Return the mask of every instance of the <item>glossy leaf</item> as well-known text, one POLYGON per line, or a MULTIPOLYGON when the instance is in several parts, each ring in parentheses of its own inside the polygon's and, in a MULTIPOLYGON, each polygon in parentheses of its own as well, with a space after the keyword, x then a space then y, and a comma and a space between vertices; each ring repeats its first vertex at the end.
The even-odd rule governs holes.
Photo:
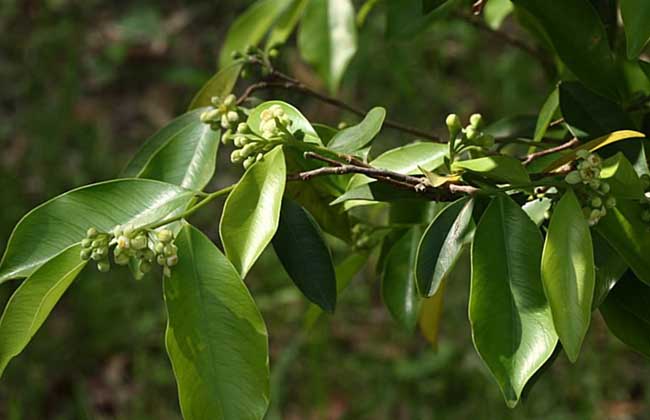
POLYGON ((90 185, 69 191, 35 208, 22 218, 12 232, 0 266, 0 282, 13 278, 28 276, 39 266, 73 244, 80 242, 85 236, 88 228, 95 227, 101 231, 110 231, 115 225, 131 224, 136 228, 162 219, 171 213, 185 206, 195 196, 194 192, 173 185, 151 180, 137 179, 120 179, 90 185))
POLYGON ((309 0, 293 0, 293 1, 280 16, 269 35, 266 44, 268 48, 284 44, 291 35, 302 17, 309 0))
POLYGON ((326 311, 333 312, 336 304, 336 277, 329 249, 315 220, 305 209, 291 200, 285 199, 282 203, 278 228, 272 241, 275 252, 289 276, 302 293, 311 301, 326 311))
POLYGON ((381 278, 381 292, 384 303, 395 320, 408 331, 413 331, 417 323, 420 307, 420 298, 417 293, 415 281, 415 274, 414 270, 418 244, 423 230, 418 226, 414 226, 406 231, 395 243, 387 254, 383 263, 383 270, 381 278))
POLYGON ((277 105, 281 107, 292 122, 289 129, 292 133, 300 129, 305 135, 305 141, 311 143, 322 144, 320 139, 316 131, 307 119, 294 106, 282 101, 274 100, 262 103, 252 110, 247 121, 252 131, 261 135, 261 131, 260 127, 261 121, 261 113, 272 106, 277 105))
POLYGON ((283 152, 281 147, 277 147, 265 155, 264 160, 256 163, 248 169, 230 194, 225 202, 220 224, 220 235, 227 256, 243 278, 272 239, 278 226, 282 196, 284 192, 286 177, 286 170, 283 152))
POLYGON ((550 124, 559 106, 559 93, 558 89, 554 89, 548 97, 543 105, 537 120, 534 137, 533 141, 538 142, 543 139, 550 124))
POLYGON ((513 200, 505 196, 497 196, 485 211, 476 229, 472 246, 472 276, 470 293, 469 314, 474 344, 478 352, 496 379, 509 406, 516 404, 526 383, 553 353, 557 340, 550 309, 543 290, 540 269, 542 242, 541 234, 536 226, 513 200))
POLYGON ((650 285, 650 251, 650 227, 640 219, 643 209, 637 200, 618 200, 615 208, 608 211, 607 215, 601 219, 595 229, 601 234, 618 253, 638 278, 645 283, 650 285))
POLYGON ((543 27, 559 56, 569 69, 583 82, 589 87, 610 97, 617 97, 618 93, 617 87, 618 83, 615 65, 605 29, 596 10, 588 0, 567 0, 560 2, 549 2, 545 0, 513 0, 514 5, 522 7, 532 14, 543 27))
POLYGON ((644 191, 642 183, 634 168, 631 163, 627 160, 623 154, 619 152, 615 155, 603 161, 603 165, 601 171, 600 178, 611 186, 611 194, 617 198, 632 199, 640 199, 644 197, 644 191))
POLYGON ((452 270, 465 245, 469 243, 473 227, 472 219, 473 201, 466 199, 459 199, 446 207, 434 218, 425 231, 418 246, 415 264, 415 270, 417 282, 417 289, 422 297, 429 297, 434 295, 442 282, 452 270))
POLYGON ((605 299, 611 290, 627 270, 628 268, 624 261, 605 239, 596 231, 592 231, 592 238, 594 251, 595 273, 595 283, 593 304, 592 309, 598 308, 605 299))
POLYGON ((243 64, 240 60, 226 66, 214 75, 205 83, 194 97, 189 105, 188 110, 192 110, 211 105, 211 101, 212 97, 224 98, 228 95, 232 93, 234 87, 239 77, 243 64))
POLYGON ((298 46, 302 57, 315 68, 317 72, 325 82, 330 92, 336 92, 347 67, 357 50, 357 36, 354 7, 350 0, 310 0, 304 13, 298 33, 298 46))
POLYGON ((486 157, 456 162, 452 165, 454 170, 460 169, 479 174, 487 178, 500 182, 504 182, 514 184, 525 184, 531 182, 525 169, 519 160, 509 156, 491 156, 486 157))
POLYGON ((375 107, 368 112, 364 118, 359 124, 343 129, 336 134, 328 144, 328 148, 335 151, 345 153, 352 153, 362 148, 370 143, 380 131, 386 114, 385 108, 380 107, 375 107))
POLYGON ((223 68, 233 62, 232 53, 236 51, 242 52, 249 46, 257 46, 278 18, 292 1, 290 0, 259 0, 254 3, 231 24, 222 47, 219 58, 220 68, 223 68))
POLYGON ((650 39, 650 4, 644 0, 620 0, 620 10, 624 25, 625 33, 626 37, 627 53, 628 58, 632 60, 637 58, 642 52, 650 39))
POLYGON ((175 242, 178 247, 179 262, 172 270, 171 277, 164 277, 164 294, 168 317, 165 339, 167 350, 176 379, 181 410, 184 418, 196 420, 231 419, 262 419, 269 403, 269 375, 267 331, 262 318, 251 296, 236 270, 211 241, 198 230, 190 226, 184 226, 175 242))
POLYGON ((48 261, 31 274, 16 290, 8 302, 0 319, 0 377, 11 359, 21 353, 44 322, 58 301, 76 277, 86 265, 86 261, 80 259, 80 245, 74 245, 48 261))
POLYGON ((595 281, 595 274, 593 248, 589 227, 574 192, 569 189, 554 208, 544 246, 541 267, 543 285, 552 312, 555 329, 569 359, 573 362, 577 360, 582 344, 590 323, 595 281))

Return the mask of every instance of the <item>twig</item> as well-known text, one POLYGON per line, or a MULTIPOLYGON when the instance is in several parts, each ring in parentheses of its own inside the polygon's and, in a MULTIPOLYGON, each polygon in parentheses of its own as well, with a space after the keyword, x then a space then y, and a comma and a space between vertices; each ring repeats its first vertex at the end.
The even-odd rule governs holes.
POLYGON ((472 11, 474 15, 480 15, 482 12, 488 0, 477 0, 473 3, 472 7, 472 11))
POLYGON ((522 158, 522 164, 526 165, 530 164, 534 160, 544 156, 570 148, 580 143, 577 138, 573 138, 573 139, 567 142, 557 146, 553 147, 537 152, 532 153, 522 158))

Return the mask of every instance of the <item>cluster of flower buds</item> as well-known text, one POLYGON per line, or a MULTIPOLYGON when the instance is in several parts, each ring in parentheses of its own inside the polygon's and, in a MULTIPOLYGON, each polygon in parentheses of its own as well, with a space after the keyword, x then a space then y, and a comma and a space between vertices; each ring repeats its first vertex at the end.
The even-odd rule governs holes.
POLYGON ((483 119, 481 114, 474 114, 470 116, 469 123, 464 129, 460 118, 457 114, 449 114, 446 119, 446 123, 450 136, 450 140, 457 139, 460 134, 460 139, 463 144, 476 146, 487 149, 493 146, 495 142, 494 137, 482 131, 483 125, 483 119))
POLYGON ((613 209, 616 205, 616 198, 610 195, 610 186, 607 182, 600 180, 600 175, 602 167, 602 159, 596 154, 590 153, 586 150, 579 150, 576 154, 578 163, 575 170, 566 175, 565 180, 568 184, 574 185, 579 196, 584 204, 583 208, 583 212, 590 226, 597 224, 599 220, 607 214, 607 209, 613 209))
POLYGON ((232 132, 232 131, 240 120, 239 108, 237 105, 237 99, 235 95, 231 94, 223 98, 216 96, 211 98, 211 107, 201 114, 200 118, 203 123, 210 125, 213 130, 221 129, 232 132))
POLYGON ((128 265, 131 259, 135 259, 139 270, 143 275, 151 270, 154 261, 163 267, 163 272, 168 277, 171 273, 170 268, 176 265, 178 261, 177 248, 173 243, 174 237, 170 230, 164 229, 158 231, 142 230, 135 230, 130 225, 122 226, 117 225, 111 232, 100 232, 94 227, 89 228, 86 237, 81 241, 82 249, 79 257, 85 260, 91 259, 97 262, 97 269, 101 272, 106 272, 110 270, 109 254, 112 246, 113 262, 118 265, 128 265))

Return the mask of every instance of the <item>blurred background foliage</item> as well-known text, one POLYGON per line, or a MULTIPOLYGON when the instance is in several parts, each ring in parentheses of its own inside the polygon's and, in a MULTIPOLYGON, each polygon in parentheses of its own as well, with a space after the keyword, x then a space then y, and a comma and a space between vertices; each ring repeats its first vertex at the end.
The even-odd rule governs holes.
MULTIPOLYGON (((186 108, 194 93, 215 71, 219 48, 229 24, 251 2, 231 0, 156 1, 58 0, 3 0, 0 4, 0 164, 0 250, 18 219, 36 204, 75 186, 116 177, 133 153, 148 136, 186 108)), ((310 333, 302 325, 307 303, 293 287, 272 252, 267 252, 247 279, 269 327, 274 391, 269 419, 644 419, 649 411, 650 369, 648 362, 607 336, 601 319, 596 318, 577 366, 571 367, 563 354, 517 409, 508 411, 498 390, 473 349, 467 317, 468 273, 460 273, 447 293, 440 343, 436 353, 422 337, 399 330, 381 303, 373 257, 341 299, 335 315, 320 320, 310 333)), ((105 276, 88 269, 69 291, 27 350, 10 365, 0 385, 0 419, 178 419, 179 415, 174 381, 163 345, 165 317, 158 277, 136 282, 118 269, 105 276)), ((460 18, 446 18, 417 35, 389 41, 384 35, 386 22, 379 5, 369 14, 360 32, 360 49, 344 79, 340 96, 362 107, 385 105, 391 118, 442 133, 444 116, 451 111, 464 115, 479 110, 490 122, 506 116, 535 114, 554 85, 540 64, 526 53, 460 18)), ((275 94, 299 106, 309 118, 335 125, 341 121, 354 122, 355 118, 325 105, 283 91, 275 94)), ((281 67, 316 88, 323 88, 290 42, 282 52, 281 67)), ((231 183, 241 169, 227 163, 228 153, 222 153, 213 187, 231 183)), ((216 241, 219 209, 215 206, 193 219, 216 241)), ((378 142, 378 150, 413 140, 399 132, 385 131, 378 142)), ((509 18, 501 29, 513 37, 526 40, 526 34, 509 18)), ((16 281, 0 288, 0 299, 3 304, 17 285, 16 281)))

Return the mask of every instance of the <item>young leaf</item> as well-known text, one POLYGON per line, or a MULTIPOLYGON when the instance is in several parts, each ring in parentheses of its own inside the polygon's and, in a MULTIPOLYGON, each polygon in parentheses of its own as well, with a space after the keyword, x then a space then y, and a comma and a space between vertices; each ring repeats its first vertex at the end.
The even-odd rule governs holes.
POLYGON ((415 264, 415 270, 417 289, 420 295, 426 297, 433 296, 446 276, 451 272, 464 247, 471 239, 472 222, 473 200, 462 198, 448 205, 434 218, 424 233, 418 246, 415 264))
POLYGON ((232 52, 242 52, 249 46, 254 46, 258 45, 274 23, 287 7, 292 0, 258 0, 249 7, 244 13, 240 15, 230 27, 220 53, 219 60, 220 68, 224 68, 233 61, 232 52))
POLYGON ((345 153, 351 153, 361 149, 372 141, 381 129, 386 113, 385 109, 381 107, 375 107, 368 112, 362 121, 358 124, 340 131, 336 134, 328 144, 328 148, 335 151, 345 153))
POLYGON ((282 203, 278 228, 272 241, 274 249, 279 259, 289 276, 304 295, 311 301, 318 305, 324 310, 330 312, 334 312, 336 301, 336 277, 329 249, 316 222, 306 210, 292 200, 284 199, 282 203))
POLYGON ((117 225, 131 224, 136 228, 162 219, 171 213, 185 207, 196 193, 177 186, 156 181, 140 179, 119 179, 85 186, 65 193, 33 209, 19 221, 12 233, 0 265, 0 283, 13 278, 28 276, 40 265, 70 246, 81 241, 84 237, 88 228, 94 227, 102 231, 108 231, 117 225))
POLYGON ((452 165, 454 170, 461 169, 476 173, 499 182, 504 182, 514 184, 525 184, 531 182, 528 174, 519 160, 509 156, 492 156, 456 162, 452 165))
POLYGON ((617 205, 614 209, 609 210, 606 216, 602 218, 596 226, 596 230, 601 234, 618 253, 638 278, 646 284, 650 285, 650 251, 650 229, 646 223, 642 222, 641 217, 643 209, 637 200, 618 200, 617 205))
POLYGON ((575 363, 578 357, 582 343, 590 323, 595 281, 595 274, 593 248, 590 230, 579 203, 573 191, 569 189, 563 196, 555 208, 550 223, 543 250, 541 270, 544 289, 549 302, 556 331, 569 359, 575 363))
POLYGON ((298 46, 302 57, 309 63, 314 66, 319 75, 326 83, 330 92, 336 92, 347 66, 357 50, 357 33, 355 23, 355 14, 353 5, 350 0, 311 0, 307 6, 298 33, 298 46))
POLYGON ((260 135, 261 135, 262 131, 260 128, 261 120, 261 113, 272 106, 276 105, 280 106, 292 122, 289 129, 292 133, 300 129, 305 135, 305 141, 311 143, 322 145, 322 143, 316 131, 309 122, 300 112, 300 111, 290 104, 276 100, 275 100, 262 103, 252 110, 248 119, 248 123, 252 131, 260 135))
POLYGON ((227 256, 243 278, 272 239, 278 226, 282 196, 284 192, 286 177, 286 170, 283 152, 281 147, 277 147, 265 156, 264 160, 256 163, 247 170, 225 202, 220 224, 220 235, 227 256))
POLYGON ((612 52, 609 46, 607 34, 598 14, 592 4, 586 0, 567 0, 560 2, 551 2, 544 0, 513 0, 514 5, 522 7, 535 16, 546 32, 559 56, 569 69, 582 81, 589 87, 610 97, 618 97, 618 79, 612 52))
POLYGON ((512 407, 516 404, 526 383, 553 353, 557 339, 549 306, 544 293, 541 281, 540 265, 542 249, 542 239, 538 228, 515 202, 507 196, 497 196, 486 209, 476 229, 472 246, 472 276, 470 292, 469 315, 475 347, 497 381, 508 405, 512 407))
POLYGON ((621 15, 623 20, 627 44, 627 55, 629 59, 634 60, 642 53, 650 38, 650 4, 644 0, 621 0, 620 5, 621 15))
POLYGON ((537 120, 533 142, 538 142, 542 140, 553 118, 553 117, 559 106, 559 92, 556 87, 550 94, 543 105, 537 120))
POLYGON ((491 0, 484 4, 483 15, 485 20, 489 27, 495 30, 499 29, 502 23, 509 14, 513 12, 514 6, 510 0, 491 0))
POLYGON ((202 420, 243 418, 248 419, 262 419, 269 403, 268 337, 264 322, 249 292, 235 269, 212 242, 197 229, 186 225, 180 232, 176 241, 180 262, 172 269, 171 277, 164 277, 164 294, 168 317, 165 339, 167 349, 177 383, 180 406, 184 418, 202 420))
POLYGON ((600 307, 600 311, 610 331, 623 342, 636 351, 650 358, 650 289, 647 285, 640 282, 629 270, 612 290, 600 307))
POLYGON ((417 247, 422 231, 421 227, 415 226, 406 231, 392 247, 385 257, 381 279, 381 293, 384 303, 395 320, 408 331, 412 332, 416 325, 420 308, 420 298, 417 293, 415 282, 415 275, 414 270, 417 247))
POLYGON ((80 245, 74 245, 48 261, 30 275, 16 290, 5 307, 0 323, 0 377, 11 359, 21 353, 49 315, 53 308, 70 285, 86 264, 79 256, 81 249, 80 245))
POLYGON ((214 97, 224 98, 231 93, 239 77, 243 64, 240 60, 228 65, 219 71, 206 82, 192 100, 188 108, 188 111, 211 105, 211 98, 214 97))

